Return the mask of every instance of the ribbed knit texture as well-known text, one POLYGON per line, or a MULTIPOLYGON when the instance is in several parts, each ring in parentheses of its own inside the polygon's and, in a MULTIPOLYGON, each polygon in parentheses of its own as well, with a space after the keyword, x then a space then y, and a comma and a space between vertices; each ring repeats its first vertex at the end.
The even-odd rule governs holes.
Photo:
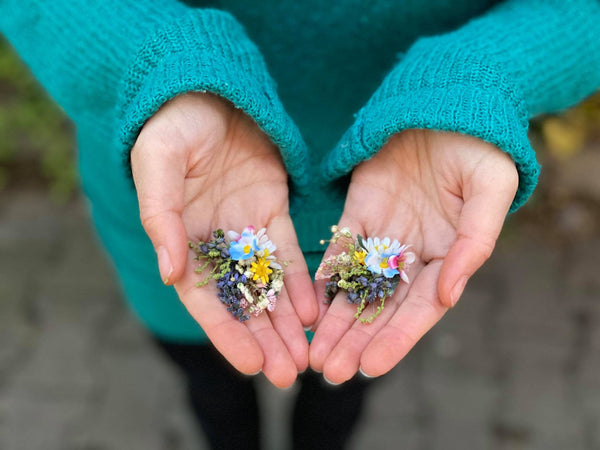
POLYGON ((453 131, 476 136, 497 146, 512 156, 519 173, 519 188, 511 208, 513 212, 529 198, 537 182, 539 167, 527 136, 529 118, 538 113, 558 110, 569 106, 598 87, 600 68, 600 54, 598 50, 600 8, 597 2, 584 1, 512 0, 500 5, 481 18, 473 21, 458 31, 441 36, 421 39, 413 46, 389 75, 364 108, 360 110, 353 125, 322 165, 322 174, 326 179, 335 178, 350 172, 359 162, 373 156, 392 135, 406 129, 417 128, 453 131))
POLYGON ((211 92, 226 98, 253 118, 259 126, 279 148, 288 173, 297 188, 305 187, 308 182, 308 152, 297 128, 285 111, 276 94, 275 83, 269 75, 262 56, 256 47, 246 36, 242 28, 228 13, 212 10, 191 11, 184 17, 160 29, 145 40, 133 64, 126 75, 120 101, 123 138, 126 149, 132 147, 143 124, 168 100, 179 94, 192 91, 211 92))
MULTIPOLYGON (((132 0, 121 1, 117 0, 82 0, 46 2, 29 0, 2 0, 1 4, 0 28, 42 84, 77 124, 88 121, 97 121, 97 111, 114 110, 118 94, 118 86, 135 53, 147 35, 162 24, 186 13, 186 8, 176 1, 158 0, 139 2, 132 0)), ((114 123, 98 123, 98 129, 113 137, 114 123)))
POLYGON ((341 213, 345 195, 344 183, 339 180, 361 161, 374 155, 393 133, 414 127, 456 131, 476 136, 495 144, 512 156, 519 170, 520 186, 511 210, 522 204, 534 188, 539 168, 527 138, 528 119, 535 114, 559 110, 574 104, 600 87, 600 8, 598 0, 436 0, 403 2, 380 0, 366 4, 350 0, 331 3, 318 1, 266 0, 250 5, 243 0, 190 0, 186 3, 226 10, 196 9, 174 0, 56 0, 52 1, 0 0, 0 27, 39 80, 76 123, 81 176, 96 228, 116 267, 132 309, 144 323, 163 338, 181 341, 198 341, 206 337, 181 304, 174 290, 161 284, 153 248, 140 225, 136 196, 122 164, 145 121, 166 101, 185 91, 210 91, 228 99, 251 116, 279 147, 293 182, 306 194, 301 208, 293 211, 294 224, 309 266, 316 268, 323 248, 318 244, 341 213))

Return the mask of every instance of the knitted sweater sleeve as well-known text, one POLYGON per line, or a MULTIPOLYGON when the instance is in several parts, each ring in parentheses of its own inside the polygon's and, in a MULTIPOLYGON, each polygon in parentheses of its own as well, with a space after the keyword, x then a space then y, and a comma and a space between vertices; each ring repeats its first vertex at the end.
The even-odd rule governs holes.
POLYGON ((291 179, 301 186, 306 183, 307 150, 298 130, 284 110, 277 96, 275 83, 269 75, 261 54, 232 16, 218 10, 190 8, 175 0, 58 0, 50 1, 18 0, 0 0, 0 29, 42 84, 78 126, 95 127, 116 139, 113 143, 127 156, 143 125, 167 100, 181 93, 192 91, 209 91, 226 98, 253 118, 279 148, 291 179))
POLYGON ((401 59, 369 101, 357 114, 355 122, 324 161, 321 170, 327 179, 336 178, 349 172, 360 162, 373 156, 393 134, 409 128, 433 129, 458 132, 475 136, 494 144, 512 156, 519 173, 519 188, 511 208, 513 212, 526 201, 536 185, 539 168, 527 137, 528 121, 534 115, 564 109, 581 100, 600 86, 600 2, 596 0, 507 0, 454 32, 418 40, 401 59))

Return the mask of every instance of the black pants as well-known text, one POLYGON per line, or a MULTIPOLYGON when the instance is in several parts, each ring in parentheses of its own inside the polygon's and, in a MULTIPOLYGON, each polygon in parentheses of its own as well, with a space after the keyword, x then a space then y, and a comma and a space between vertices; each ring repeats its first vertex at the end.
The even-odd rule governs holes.
MULTIPOLYGON (((196 417, 212 447, 216 450, 238 449, 243 450, 261 449, 260 414, 253 377, 245 376, 239 373, 210 345, 186 345, 157 341, 158 345, 183 372, 188 382, 189 399, 196 417)), ((324 381, 322 376, 309 370, 299 377, 300 389, 295 404, 292 420, 292 449, 335 450, 344 448, 360 415, 369 381, 358 376, 339 386, 331 386, 324 381)))

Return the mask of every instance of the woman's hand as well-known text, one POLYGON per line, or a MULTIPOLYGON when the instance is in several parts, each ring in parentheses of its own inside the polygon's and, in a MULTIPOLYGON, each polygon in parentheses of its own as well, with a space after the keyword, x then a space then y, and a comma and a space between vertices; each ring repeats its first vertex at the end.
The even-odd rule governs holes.
MULTIPOLYGON (((379 376, 393 368, 428 330, 457 302, 468 279, 490 256, 518 186, 518 175, 512 159, 496 147, 474 137, 428 130, 409 130, 394 136, 377 155, 354 169, 343 214, 338 224, 364 236, 397 239, 404 244, 410 244, 417 258, 408 272, 410 284, 401 283, 391 299, 386 300, 384 311, 370 324, 364 324, 354 318, 357 306, 346 303, 345 292, 340 292, 329 307, 324 305, 324 280, 315 283, 316 294, 321 306, 320 318, 310 350, 310 364, 332 382, 339 383, 348 380, 360 369, 368 376, 379 376)), ((332 244, 325 256, 338 253, 332 244)))
POLYGON ((144 126, 131 153, 131 164, 139 201, 142 223, 156 250, 161 276, 166 284, 174 284, 180 299, 220 352, 241 372, 251 374, 262 370, 272 383, 281 387, 289 386, 308 365, 308 345, 302 327, 315 323, 318 311, 310 279, 288 211, 287 175, 277 148, 249 117, 225 100, 210 94, 194 93, 177 97, 163 106, 144 126), (194 271, 198 264, 193 259, 195 255, 188 249, 188 241, 209 240, 213 231, 219 228, 241 232, 249 224, 259 228, 266 227, 269 237, 277 246, 276 255, 280 261, 291 261, 285 269, 284 285, 275 312, 266 313, 242 323, 233 317, 219 301, 214 283, 197 289, 196 283, 202 279, 194 271))

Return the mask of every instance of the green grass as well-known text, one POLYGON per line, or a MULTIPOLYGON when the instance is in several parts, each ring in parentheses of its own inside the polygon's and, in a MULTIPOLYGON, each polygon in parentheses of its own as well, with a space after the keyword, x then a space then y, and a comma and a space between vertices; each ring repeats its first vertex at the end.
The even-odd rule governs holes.
POLYGON ((11 47, 4 41, 0 41, 0 191, 16 184, 35 182, 46 188, 53 199, 60 202, 72 197, 78 186, 75 166, 73 126, 57 104, 53 102, 33 77, 11 47))

